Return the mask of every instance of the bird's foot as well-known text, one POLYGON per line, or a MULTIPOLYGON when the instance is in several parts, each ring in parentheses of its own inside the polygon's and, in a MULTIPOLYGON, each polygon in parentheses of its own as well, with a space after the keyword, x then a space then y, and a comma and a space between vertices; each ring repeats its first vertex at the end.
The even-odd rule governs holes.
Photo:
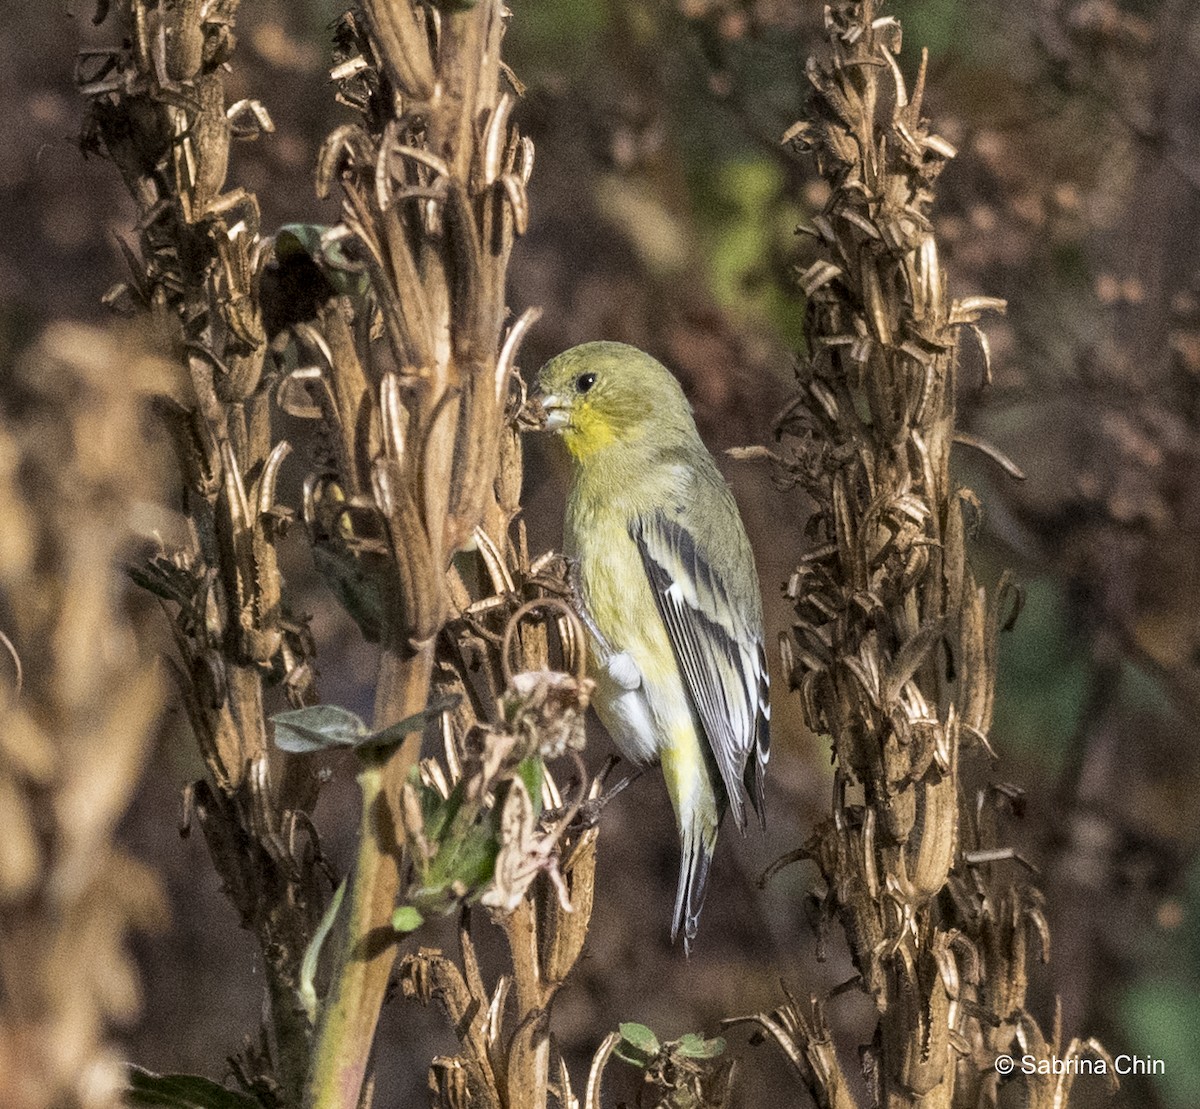
MULTIPOLYGON (((638 767, 620 779, 611 788, 603 789, 610 773, 621 760, 613 755, 593 781, 588 798, 579 804, 565 831, 569 835, 574 837, 597 825, 603 808, 643 773, 643 768, 638 767)), ((542 819, 551 824, 567 815, 569 806, 544 813, 542 819)))
POLYGON ((582 803, 570 826, 571 832, 582 832, 596 825, 605 806, 644 773, 642 768, 637 768, 617 781, 612 787, 594 798, 590 798, 582 803))

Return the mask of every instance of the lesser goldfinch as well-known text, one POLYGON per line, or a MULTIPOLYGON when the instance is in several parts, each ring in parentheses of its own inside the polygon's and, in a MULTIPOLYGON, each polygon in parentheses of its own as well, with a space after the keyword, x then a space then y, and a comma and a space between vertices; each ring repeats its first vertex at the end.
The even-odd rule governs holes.
POLYGON ((727 808, 743 833, 748 823, 743 788, 765 828, 764 776, 769 754, 769 705, 761 601, 752 552, 732 494, 701 440, 682 387, 664 366, 639 349, 616 342, 591 342, 561 353, 542 368, 538 380, 549 428, 560 433, 574 465, 565 523, 565 553, 571 561, 580 610, 589 638, 589 669, 598 686, 594 700, 599 717, 623 754, 637 765, 661 764, 681 841, 681 864, 672 925, 672 940, 682 931, 686 952, 695 938, 719 826, 727 808))

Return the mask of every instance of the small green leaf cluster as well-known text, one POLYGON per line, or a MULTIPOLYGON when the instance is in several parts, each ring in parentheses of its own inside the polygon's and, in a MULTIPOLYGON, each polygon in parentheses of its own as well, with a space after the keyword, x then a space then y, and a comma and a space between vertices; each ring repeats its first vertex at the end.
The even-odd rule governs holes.
POLYGON ((688 1033, 677 1040, 661 1043, 651 1029, 644 1025, 634 1022, 626 1022, 619 1025, 621 1037, 613 1053, 623 1061, 643 1070, 648 1070, 665 1057, 677 1060, 709 1060, 722 1056, 726 1047, 725 1039, 718 1037, 706 1040, 700 1033, 688 1033))
POLYGON ((479 900, 494 878, 504 836, 503 819, 511 793, 518 788, 529 798, 534 823, 540 817, 544 764, 536 752, 518 759, 501 754, 497 765, 495 761, 497 742, 508 738, 489 734, 489 751, 446 795, 441 791, 439 778, 429 772, 428 764, 413 770, 404 788, 404 825, 413 875, 402 904, 393 915, 393 927, 400 932, 413 931, 429 915, 447 913, 463 903, 479 900), (486 771, 490 763, 497 766, 493 774, 486 771))
POLYGON ((654 1104, 662 1109, 705 1109, 726 1104, 733 1063, 722 1058, 727 1045, 721 1037, 707 1039, 700 1033, 688 1033, 673 1041, 661 1042, 649 1027, 629 1021, 619 1025, 620 1038, 612 1051, 617 1057, 642 1072, 644 1083, 655 1090, 654 1104))

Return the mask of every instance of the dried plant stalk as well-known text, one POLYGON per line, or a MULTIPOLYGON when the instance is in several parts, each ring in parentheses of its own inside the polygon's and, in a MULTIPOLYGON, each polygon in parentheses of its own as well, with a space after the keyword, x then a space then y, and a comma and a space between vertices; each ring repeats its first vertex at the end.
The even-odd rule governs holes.
POLYGON ((254 102, 226 105, 224 70, 233 48, 237 0, 167 5, 130 0, 99 9, 128 35, 120 47, 79 58, 79 89, 89 100, 84 149, 101 150, 116 164, 139 208, 139 250, 126 249, 132 280, 108 295, 115 307, 147 309, 187 370, 159 400, 158 412, 174 437, 182 482, 181 505, 194 537, 190 546, 165 552, 138 571, 138 580, 162 598, 173 618, 181 690, 210 779, 194 787, 194 808, 217 870, 245 925, 256 933, 264 959, 271 1018, 266 1052, 252 1051, 237 1065, 243 1082, 264 1097, 297 1105, 308 1064, 309 1027, 297 997, 301 962, 323 904, 318 851, 305 812, 315 801, 316 783, 303 760, 291 760, 273 774, 263 701, 268 686, 279 685, 296 706, 315 698, 304 630, 286 620, 274 544, 288 517, 274 502, 274 482, 288 447, 272 441, 266 340, 257 294, 261 246, 257 200, 240 189, 224 190, 232 137, 271 126, 264 108, 254 102))
POLYGON ((115 1109, 124 1104, 125 1067, 108 1039, 113 1022, 130 1020, 140 1004, 136 972, 124 947, 130 928, 162 924, 166 909, 155 877, 113 845, 113 833, 136 785, 164 695, 162 673, 148 657, 124 604, 116 560, 127 553, 134 511, 158 502, 162 494, 154 445, 145 437, 146 394, 169 381, 171 366, 145 352, 138 334, 108 334, 66 324, 53 327, 1 380, 0 507, 5 522, 0 547, 0 616, 7 667, 0 713, 0 1103, 8 1109, 115 1109))
MULTIPOLYGON (((270 122, 261 104, 225 105, 223 80, 237 4, 163 6, 131 0, 116 13, 131 31, 127 46, 81 59, 79 85, 91 101, 87 139, 116 162, 141 208, 140 252, 128 252, 134 280, 110 294, 113 304, 147 307, 172 339, 189 373, 159 406, 176 439, 195 546, 165 553, 138 574, 173 613, 185 698, 211 777, 193 796, 215 863, 267 961, 272 1024, 265 1052, 247 1052, 235 1068, 243 1085, 268 1104, 357 1107, 398 937, 392 922, 399 898, 413 914, 481 897, 506 930, 514 963, 516 1021, 492 1005, 488 1042, 464 1040, 466 1062, 435 1066, 435 1086, 453 1100, 464 1066, 505 1106, 543 1106, 552 1085, 570 1102, 565 1069, 552 1081, 548 1013, 553 996, 581 950, 590 913, 595 831, 567 825, 588 787, 581 773, 568 806, 549 775, 532 794, 522 775, 574 744, 589 687, 579 676, 549 671, 548 620, 569 636, 570 614, 530 617, 529 604, 566 592, 561 566, 530 564, 522 532, 512 536, 521 480, 514 359, 533 312, 506 326, 505 271, 513 239, 525 228, 532 147, 508 122, 516 91, 499 59, 505 11, 495 0, 438 11, 423 4, 367 3, 340 23, 334 79, 362 119, 331 134, 318 162, 318 191, 343 190, 342 220, 333 228, 288 228, 270 241, 260 237, 256 202, 242 190, 223 191, 231 136, 270 122), (288 622, 273 544, 291 515, 274 501, 274 482, 289 447, 271 436, 274 398, 287 413, 317 420, 317 467, 305 484, 304 516, 318 566, 367 636, 383 647, 372 736, 395 733, 387 745, 362 751, 363 812, 359 854, 336 925, 330 983, 313 1030, 317 984, 301 969, 322 907, 309 809, 315 793, 303 759, 289 759, 273 785, 264 702, 269 685, 279 685, 300 714, 316 700, 305 630, 288 622), (259 295, 264 271, 307 253, 311 317, 291 321, 268 350, 259 295), (446 876, 437 869, 466 843, 494 853, 493 872, 446 876), (424 720, 442 727, 447 764, 416 764, 424 720), (303 849, 295 847, 300 823, 311 833, 303 849)), ((462 953, 466 986, 478 998, 483 988, 465 932, 462 953)))
MULTIPOLYGON (((976 331, 980 313, 1004 307, 990 298, 949 299, 929 215, 935 178, 955 151, 921 119, 925 61, 910 96, 897 62, 901 27, 866 0, 831 4, 826 11, 827 53, 807 66, 814 90, 808 114, 784 139, 813 154, 832 194, 812 226, 818 256, 803 274, 810 356, 799 369, 800 395, 782 419, 779 433, 791 444, 791 473, 815 501, 815 548, 803 557, 788 586, 797 620, 783 645, 785 666, 812 730, 831 736, 837 769, 834 813, 800 853, 814 859, 826 883, 824 911, 843 925, 861 982, 880 1010, 877 1034, 864 1055, 872 1103, 883 1107, 994 1105, 998 1054, 1050 1051, 1025 1008, 1027 931, 1045 932, 1037 897, 996 844, 990 804, 1007 793, 987 790, 976 805, 961 783, 963 749, 987 750, 995 681, 995 640, 1010 593, 1006 584, 989 593, 977 584, 964 552, 973 495, 950 480, 959 336, 964 325, 976 331)), ((783 1045, 820 1105, 849 1106, 854 1101, 817 1005, 808 1015, 794 1002, 760 1023, 783 1045)), ((1019 1078, 1041 1105, 1039 1081, 1019 1078)))
POLYGON ((505 981, 489 996, 474 965, 469 931, 463 930, 462 970, 433 954, 406 963, 407 990, 418 998, 440 997, 453 1016, 460 992, 488 1015, 488 1032, 455 1018, 465 1054, 436 1062, 430 1079, 440 1104, 457 1104, 464 1088, 498 1106, 544 1105, 550 1083, 549 1002, 578 955, 590 910, 594 833, 569 835, 561 815, 534 812, 562 802, 551 778, 533 798, 517 769, 561 749, 553 740, 587 705, 586 683, 548 670, 547 629, 519 606, 565 589, 562 574, 540 573, 530 564, 522 533, 512 536, 521 480, 515 357, 533 312, 506 326, 505 280, 509 251, 527 221, 526 187, 533 151, 508 120, 517 93, 499 59, 506 10, 495 0, 434 11, 423 4, 368 3, 342 19, 335 70, 342 100, 358 108, 362 119, 329 135, 318 168, 318 190, 341 186, 342 220, 305 248, 340 295, 328 299, 314 323, 295 326, 296 365, 280 391, 290 412, 320 419, 325 455, 307 485, 305 518, 326 575, 360 625, 383 649, 373 725, 379 730, 426 712, 432 691, 457 698, 457 708, 439 710, 447 764, 424 763, 414 778, 421 737, 419 729, 363 772, 364 821, 327 997, 321 1011, 306 1105, 348 1108, 357 1104, 397 942, 390 923, 399 898, 420 912, 481 896, 505 928, 514 962, 517 1026, 504 1018, 505 981), (477 874, 449 880, 439 868, 459 839, 497 852, 486 892, 471 888, 477 874), (500 823, 490 842, 480 829, 491 811, 500 823), (572 909, 559 904, 556 888, 571 888, 572 909), (434 817, 453 798, 454 817, 434 817))

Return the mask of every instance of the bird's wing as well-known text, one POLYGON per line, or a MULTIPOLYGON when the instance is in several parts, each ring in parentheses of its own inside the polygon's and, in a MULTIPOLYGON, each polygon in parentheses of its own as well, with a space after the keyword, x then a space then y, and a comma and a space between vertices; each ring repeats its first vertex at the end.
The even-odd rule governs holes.
POLYGON ((743 612, 725 582, 718 576, 693 536, 681 523, 658 511, 636 518, 629 530, 640 552, 659 609, 693 705, 699 717, 719 771, 738 827, 744 830, 747 820, 741 791, 744 783, 761 821, 765 822, 762 785, 769 745, 768 728, 769 715, 768 682, 762 630, 757 616, 743 612))

